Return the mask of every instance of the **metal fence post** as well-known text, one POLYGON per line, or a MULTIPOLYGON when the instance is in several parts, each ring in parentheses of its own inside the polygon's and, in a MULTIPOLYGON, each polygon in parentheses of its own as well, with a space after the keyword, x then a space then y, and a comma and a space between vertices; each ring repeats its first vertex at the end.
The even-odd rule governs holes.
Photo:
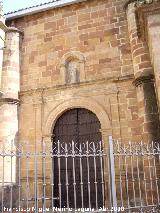
POLYGON ((115 173, 115 169, 114 156, 114 152, 113 143, 112 136, 109 136, 109 156, 110 172, 111 188, 111 192, 112 208, 114 213, 118 212, 117 211, 117 203, 116 188, 115 173))

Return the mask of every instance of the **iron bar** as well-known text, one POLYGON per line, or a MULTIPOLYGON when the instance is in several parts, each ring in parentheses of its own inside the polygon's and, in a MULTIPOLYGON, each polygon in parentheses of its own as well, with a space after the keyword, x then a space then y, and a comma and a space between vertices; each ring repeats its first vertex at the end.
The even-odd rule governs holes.
POLYGON ((87 170, 88 184, 88 197, 89 199, 88 200, 89 208, 91 208, 91 194, 90 190, 91 192, 90 186, 91 188, 90 183, 90 172, 89 157, 89 145, 87 140, 86 144, 87 148, 86 152, 87 156, 86 155, 87 159, 87 170))
POLYGON ((21 161, 22 153, 21 153, 22 151, 19 146, 18 151, 18 155, 17 153, 18 161, 18 206, 19 210, 21 206, 21 161))
MULTIPOLYGON (((151 200, 153 206, 153 191, 152 178, 151 171, 149 170, 151 170, 150 157, 149 159, 150 155, 148 153, 147 159, 148 157, 148 170, 149 176, 150 186, 151 200)), ((149 146, 147 143, 147 152, 149 153, 149 146)))
POLYGON ((43 174, 43 191, 42 204, 42 208, 43 212, 46 212, 46 147, 44 141, 42 141, 42 168, 43 172, 42 170, 43 174))
POLYGON ((97 170, 96 172, 97 168, 96 159, 95 155, 96 153, 95 143, 93 141, 93 148, 94 162, 94 179, 95 189, 96 203, 96 210, 98 210, 98 197, 97 182, 97 170))
POLYGON ((35 178, 35 185, 34 189, 35 193, 35 199, 34 197, 35 201, 35 213, 38 213, 38 186, 37 171, 37 150, 35 146, 35 150, 34 163, 34 168, 35 166, 34 170, 35 174, 34 180, 35 178))
POLYGON ((108 206, 110 204, 109 208, 110 206, 110 210, 112 207, 112 199, 111 184, 111 179, 110 164, 110 155, 109 157, 110 153, 110 147, 108 144, 108 148, 109 149, 105 150, 107 154, 106 159, 107 162, 106 163, 108 170, 108 174, 106 172, 106 175, 108 175, 108 185, 109 197, 109 203, 108 206))
MULTIPOLYGON (((121 169, 121 162, 122 164, 121 160, 121 156, 119 156, 118 159, 119 173, 119 184, 120 182, 119 186, 120 190, 120 194, 121 204, 119 205, 124 206, 123 197, 123 185, 122 176, 121 172, 122 174, 121 169)), ((116 148, 119 150, 117 150, 120 154, 120 146, 121 145, 117 144, 118 147, 116 148)))
POLYGON ((145 197, 146 203, 148 206, 148 202, 147 187, 147 181, 146 174, 145 163, 144 148, 142 141, 141 142, 141 148, 143 159, 142 159, 143 173, 144 187, 145 193, 145 197))
POLYGON ((5 176, 3 175, 5 175, 4 171, 5 163, 5 157, 4 146, 4 142, 3 144, 3 156, 2 157, 3 161, 2 164, 3 162, 2 171, 2 213, 4 212, 4 180, 5 176))
POLYGON ((104 168, 103 161, 103 154, 102 143, 100 140, 99 144, 100 148, 100 154, 99 155, 100 159, 100 163, 101 175, 101 179, 102 193, 102 197, 103 201, 101 202, 103 202, 103 206, 105 206, 105 190, 104 186, 105 188, 104 181, 104 170, 103 166, 104 168))
MULTIPOLYGON (((158 180, 159 180, 157 174, 156 162, 155 158, 155 154, 153 156, 153 165, 155 176, 156 188, 157 198, 158 204, 160 201, 159 195, 159 191, 158 180)), ((152 149, 154 153, 155 153, 155 151, 154 146, 152 141, 152 149)))
POLYGON ((11 154, 11 172, 10 170, 11 174, 10 191, 10 205, 11 213, 13 212, 13 178, 12 180, 13 172, 12 170, 14 169, 12 169, 13 165, 13 142, 11 139, 11 152, 10 150, 11 154))
POLYGON ((125 207, 125 212, 132 212, 132 210, 144 212, 148 210, 152 211, 158 208, 160 200, 159 172, 160 160, 160 149, 159 144, 145 144, 141 143, 137 144, 113 143, 113 139, 110 137, 108 150, 103 149, 101 142, 86 142, 85 144, 72 142, 66 143, 56 142, 56 147, 48 152, 43 142, 42 152, 36 148, 35 152, 31 152, 27 143, 25 151, 20 146, 15 150, 13 142, 7 148, 3 146, 2 150, 0 150, 1 174, 0 179, 1 187, 0 204, 1 212, 4 213, 6 198, 8 195, 8 207, 10 207, 10 212, 14 211, 15 201, 16 196, 16 203, 19 208, 26 207, 26 212, 29 212, 30 203, 35 205, 35 213, 37 213, 42 206, 42 211, 46 212, 48 207, 52 207, 52 212, 54 212, 55 200, 59 201, 59 208, 67 207, 68 208, 89 208, 95 208, 96 211, 102 204, 108 208, 112 200, 112 211, 116 212, 117 202, 119 206, 125 207), (14 195, 15 173, 15 159, 17 159, 17 176, 16 181, 18 191, 17 192, 18 196, 14 195), (47 181, 48 162, 47 158, 52 159, 51 164, 51 173, 49 183, 47 181), (39 177, 40 168, 38 167, 40 159, 42 159, 42 175, 39 177), (31 188, 34 180, 34 194, 30 198, 30 186, 31 188), (105 187, 107 180, 108 182, 110 196, 108 197, 105 187), (34 158, 34 171, 30 166, 31 158, 34 158), (23 191, 25 187, 26 195, 27 196, 23 197, 23 191), (53 194, 56 186, 58 194, 53 194), (48 192, 52 194, 50 197, 46 197, 48 192), (68 174, 71 169, 71 178, 68 174), (55 178, 57 178, 57 184, 55 184, 55 178), (42 193, 38 193, 40 187, 42 193), (49 185, 51 186, 50 191, 48 191, 49 185), (31 178, 32 171, 34 175, 31 178), (119 187, 119 193, 116 191, 119 187), (6 168, 10 168, 8 172, 6 168))
MULTIPOLYGON (((128 165, 126 157, 127 159, 127 155, 124 155, 124 159, 125 167, 125 177, 126 187, 127 199, 128 209, 130 206, 130 200, 129 191, 128 176, 128 165)), ((126 153, 126 147, 124 143, 124 154, 126 153)))
POLYGON ((27 206, 27 213, 29 208, 28 202, 29 198, 28 195, 29 197, 29 145, 27 142, 27 151, 26 155, 27 153, 26 158, 26 177, 27 179, 26 184, 27 198, 27 203, 26 208, 27 206))
POLYGON ((68 175, 68 148, 66 142, 65 145, 65 152, 66 156, 65 159, 66 173, 66 187, 67 201, 67 208, 69 208, 69 191, 68 186, 69 188, 68 175))
POLYGON ((117 210, 115 210, 117 206, 117 202, 116 189, 115 173, 115 169, 114 156, 114 149, 113 145, 112 136, 109 136, 109 152, 110 162, 110 166, 111 182, 111 186, 112 202, 112 207, 115 208, 113 212, 117 212, 117 210))
POLYGON ((130 156, 131 166, 131 171, 132 185, 133 195, 133 199, 135 206, 137 205, 136 200, 135 185, 134 169, 133 166, 133 158, 132 145, 130 141, 129 145, 130 153, 131 158, 130 156))
POLYGON ((53 213, 54 201, 54 158, 53 154, 54 156, 53 150, 49 153, 51 153, 51 157, 50 155, 52 161, 51 174, 51 201, 52 213, 53 213))
POLYGON ((83 189, 83 175, 82 162, 82 155, 83 157, 82 152, 82 146, 80 143, 80 179, 81 193, 81 198, 82 208, 84 208, 84 205, 83 192, 84 194, 83 189))
POLYGON ((141 185, 140 173, 139 166, 139 155, 138 150, 136 145, 136 158, 137 168, 138 182, 139 191, 140 201, 140 206, 143 207, 142 198, 141 185))
POLYGON ((77 205, 76 204, 76 185, 75 172, 75 152, 74 145, 74 141, 72 141, 72 150, 73 158, 72 156, 73 170, 73 181, 74 195, 74 207, 76 210, 77 205))
POLYGON ((61 209, 62 207, 62 203, 61 188, 62 184, 61 183, 61 157, 60 153, 61 155, 60 145, 60 141, 58 141, 58 154, 57 152, 58 156, 57 154, 58 158, 58 168, 59 180, 58 184, 59 192, 59 203, 61 209))

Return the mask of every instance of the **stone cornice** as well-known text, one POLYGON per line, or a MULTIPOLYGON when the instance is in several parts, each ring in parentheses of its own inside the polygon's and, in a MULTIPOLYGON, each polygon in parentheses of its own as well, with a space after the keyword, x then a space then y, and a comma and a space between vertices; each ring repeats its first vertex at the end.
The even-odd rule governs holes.
POLYGON ((8 27, 7 32, 13 32, 18 33, 23 36, 25 34, 23 32, 15 27, 8 27))
POLYGON ((137 87, 143 84, 143 83, 147 83, 154 82, 154 75, 151 74, 147 76, 141 76, 137 78, 133 81, 133 85, 137 87))
POLYGON ((159 2, 160 0, 130 0, 126 1, 126 3, 124 5, 124 7, 125 11, 128 7, 128 5, 135 2, 135 4, 137 7, 145 5, 149 5, 153 3, 159 2))
POLYGON ((59 85, 51 87, 38 88, 34 89, 33 89, 22 91, 19 92, 19 95, 22 96, 26 94, 30 94, 31 92, 31 94, 36 92, 39 93, 37 92, 42 92, 44 89, 45 91, 52 90, 65 90, 65 89, 81 87, 87 86, 95 84, 111 83, 115 83, 121 81, 125 81, 134 79, 134 75, 132 74, 130 74, 130 75, 118 77, 116 78, 114 77, 110 78, 106 78, 90 81, 84 82, 68 85, 59 85))

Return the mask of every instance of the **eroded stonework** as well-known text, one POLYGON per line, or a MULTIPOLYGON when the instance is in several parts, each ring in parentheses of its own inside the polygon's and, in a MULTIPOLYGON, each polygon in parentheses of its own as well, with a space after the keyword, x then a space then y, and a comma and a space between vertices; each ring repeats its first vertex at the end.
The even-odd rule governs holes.
MULTIPOLYGON (((152 140, 159 140, 159 112, 160 92, 159 72, 160 68, 159 64, 160 48, 159 42, 160 30, 159 13, 160 3, 157 1, 139 1, 138 5, 133 1, 128 2, 124 11, 125 0, 92 0, 73 4, 58 8, 52 8, 50 10, 28 15, 10 20, 6 20, 6 25, 9 27, 6 33, 6 48, 3 53, 4 54, 2 70, 0 77, 2 81, 0 91, 4 92, 0 97, 0 140, 4 143, 5 140, 12 139, 25 146, 27 142, 31 151, 35 152, 35 146, 41 152, 43 139, 51 149, 53 144, 51 143, 53 131, 56 121, 65 111, 75 108, 85 108, 95 113, 100 122, 102 138, 106 146, 108 146, 108 138, 111 134, 115 140, 117 139, 125 143, 129 141, 138 142, 142 140, 147 143, 152 140), (144 14, 148 14, 146 19, 144 14)), ((25 188, 25 178, 22 176, 26 173, 25 166, 24 161, 21 173, 25 188)), ((34 179, 34 172, 33 163, 31 160, 30 178, 34 179)), ((49 181, 51 159, 48 163, 47 176, 49 181)), ((39 181, 41 181, 42 169, 39 169, 38 174, 39 181)))

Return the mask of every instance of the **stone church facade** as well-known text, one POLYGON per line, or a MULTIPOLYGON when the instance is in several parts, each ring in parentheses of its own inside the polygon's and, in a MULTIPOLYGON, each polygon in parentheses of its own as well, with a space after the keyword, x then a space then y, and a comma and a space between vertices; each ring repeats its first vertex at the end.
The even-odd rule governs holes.
POLYGON ((107 146, 109 135, 118 140, 125 142, 131 141, 136 142, 142 141, 147 142, 152 140, 156 142, 159 138, 160 76, 160 2, 157 0, 132 1, 120 0, 59 0, 36 6, 5 14, 5 20, 2 13, 0 21, 1 47, 0 98, 0 141, 4 146, 8 146, 11 140, 22 144, 29 143, 31 150, 35 150, 35 145, 39 151, 44 140, 52 148, 51 138, 55 136, 53 132, 58 118, 70 109, 81 108, 86 109, 94 113, 97 117, 101 125, 100 132, 103 140, 107 146))

